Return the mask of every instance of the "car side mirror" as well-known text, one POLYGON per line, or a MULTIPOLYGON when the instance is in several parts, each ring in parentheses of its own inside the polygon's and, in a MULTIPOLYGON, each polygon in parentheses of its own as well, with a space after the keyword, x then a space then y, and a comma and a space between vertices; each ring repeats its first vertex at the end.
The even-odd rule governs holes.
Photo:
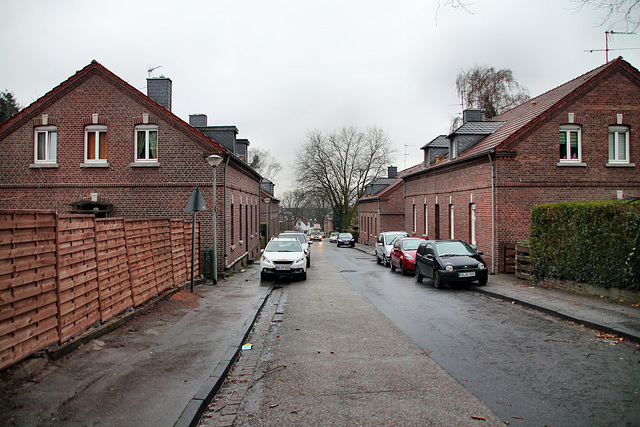
POLYGON ((262 250, 259 252, 264 253, 264 249, 260 249, 262 250))
POLYGON ((425 257, 430 260, 434 260, 435 259, 433 254, 426 254, 426 256, 425 257))
POLYGON ((482 251, 477 251, 478 256, 479 255, 483 255, 485 253, 482 251))

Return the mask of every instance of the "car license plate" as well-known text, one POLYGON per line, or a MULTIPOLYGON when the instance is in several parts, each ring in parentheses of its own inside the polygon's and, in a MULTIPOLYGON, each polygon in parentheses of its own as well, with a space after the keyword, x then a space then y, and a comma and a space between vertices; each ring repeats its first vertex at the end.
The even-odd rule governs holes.
POLYGON ((459 273, 459 275, 460 278, 465 277, 473 277, 475 276, 475 272, 463 272, 459 273))
POLYGON ((276 270, 280 271, 285 270, 290 270, 290 266, 276 266, 276 270))

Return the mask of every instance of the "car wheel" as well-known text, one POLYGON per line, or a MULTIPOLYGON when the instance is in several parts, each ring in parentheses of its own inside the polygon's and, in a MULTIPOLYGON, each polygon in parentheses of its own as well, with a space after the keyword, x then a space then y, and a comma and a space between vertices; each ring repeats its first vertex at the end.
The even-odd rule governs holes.
POLYGON ((307 273, 305 272, 304 271, 301 275, 301 280, 305 281, 307 278, 307 273))
POLYGON ((264 281, 268 279, 267 274, 263 271, 261 271, 260 277, 262 281, 264 281))
POLYGON ((404 263, 402 260, 400 263, 400 272, 403 276, 406 275, 406 271, 404 267, 404 263))
POLYGON ((390 268, 392 272, 395 272, 396 271, 396 267, 390 262, 390 268))
POLYGON ((389 259, 385 256, 383 256, 383 265, 386 267, 390 267, 390 263, 389 259))
POLYGON ((483 286, 487 285, 488 279, 489 278, 481 278, 483 279, 479 279, 478 282, 479 286, 483 286))
POLYGON ((376 260, 377 264, 380 264, 378 265, 382 264, 382 262, 380 258, 376 255, 376 260))
POLYGON ((419 273, 419 270, 417 266, 416 265, 415 273, 415 277, 417 282, 422 282, 423 277, 424 277, 423 275, 419 273))
POLYGON ((434 287, 438 289, 444 288, 443 287, 444 283, 443 285, 439 272, 438 271, 434 271, 433 279, 434 287))
POLYGON ((310 257, 307 257, 307 261, 306 266, 309 267, 310 267, 311 264, 310 257))
POLYGON ((355 247, 355 243, 352 243, 351 246, 353 249, 355 247))

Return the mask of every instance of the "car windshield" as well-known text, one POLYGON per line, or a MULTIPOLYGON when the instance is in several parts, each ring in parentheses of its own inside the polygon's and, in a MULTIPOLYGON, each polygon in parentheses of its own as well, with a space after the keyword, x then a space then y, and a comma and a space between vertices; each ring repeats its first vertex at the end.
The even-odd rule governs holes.
POLYGON ((302 252, 301 246, 299 242, 292 240, 288 241, 270 241, 265 249, 265 252, 302 252))
POLYGON ((402 249, 405 250, 417 250, 418 247, 423 240, 424 239, 410 239, 408 240, 403 240, 402 243, 402 249))
POLYGON ((436 250, 439 256, 461 256, 476 255, 476 252, 470 247, 466 243, 458 241, 454 241, 450 242, 436 242, 436 250))
POLYGON ((301 244, 307 242, 306 237, 302 234, 287 233, 283 234, 280 234, 279 237, 282 238, 294 238, 298 240, 301 244))
POLYGON ((339 236, 340 239, 349 239, 353 238, 352 234, 350 233, 340 233, 339 236))
POLYGON ((406 234, 402 233, 399 233, 395 234, 389 234, 385 236, 387 246, 388 245, 393 244, 397 238, 406 236, 406 234))

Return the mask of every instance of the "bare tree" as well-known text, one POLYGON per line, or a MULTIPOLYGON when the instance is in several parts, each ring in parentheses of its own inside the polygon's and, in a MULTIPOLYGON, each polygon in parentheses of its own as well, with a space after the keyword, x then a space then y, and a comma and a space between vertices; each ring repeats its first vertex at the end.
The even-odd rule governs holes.
POLYGON ((508 69, 496 70, 489 66, 476 66, 467 71, 461 70, 458 74, 456 80, 456 89, 463 102, 464 106, 483 110, 487 118, 493 117, 530 99, 527 89, 520 86, 513 76, 512 71, 508 69))
POLYGON ((366 134, 352 127, 347 127, 327 135, 317 130, 307 133, 307 140, 296 153, 295 171, 314 198, 324 200, 341 219, 345 226, 351 226, 357 211, 357 200, 364 195, 364 188, 367 183, 383 175, 395 152, 387 135, 381 130, 374 127, 367 129, 366 134))
POLYGON ((302 187, 292 190, 284 192, 280 198, 280 204, 285 210, 290 211, 293 216, 294 222, 295 222, 304 215, 304 212, 309 200, 309 195, 302 187))
POLYGON ((259 148, 255 148, 250 151, 253 153, 249 166, 256 170, 259 174, 273 182, 277 179, 277 176, 282 169, 282 167, 278 161, 274 158, 268 150, 259 148))
POLYGON ((578 4, 578 11, 586 6, 598 9, 603 10, 605 14, 600 25, 603 25, 608 22, 612 25, 610 29, 618 29, 633 32, 640 26, 640 0, 571 0, 578 4))

